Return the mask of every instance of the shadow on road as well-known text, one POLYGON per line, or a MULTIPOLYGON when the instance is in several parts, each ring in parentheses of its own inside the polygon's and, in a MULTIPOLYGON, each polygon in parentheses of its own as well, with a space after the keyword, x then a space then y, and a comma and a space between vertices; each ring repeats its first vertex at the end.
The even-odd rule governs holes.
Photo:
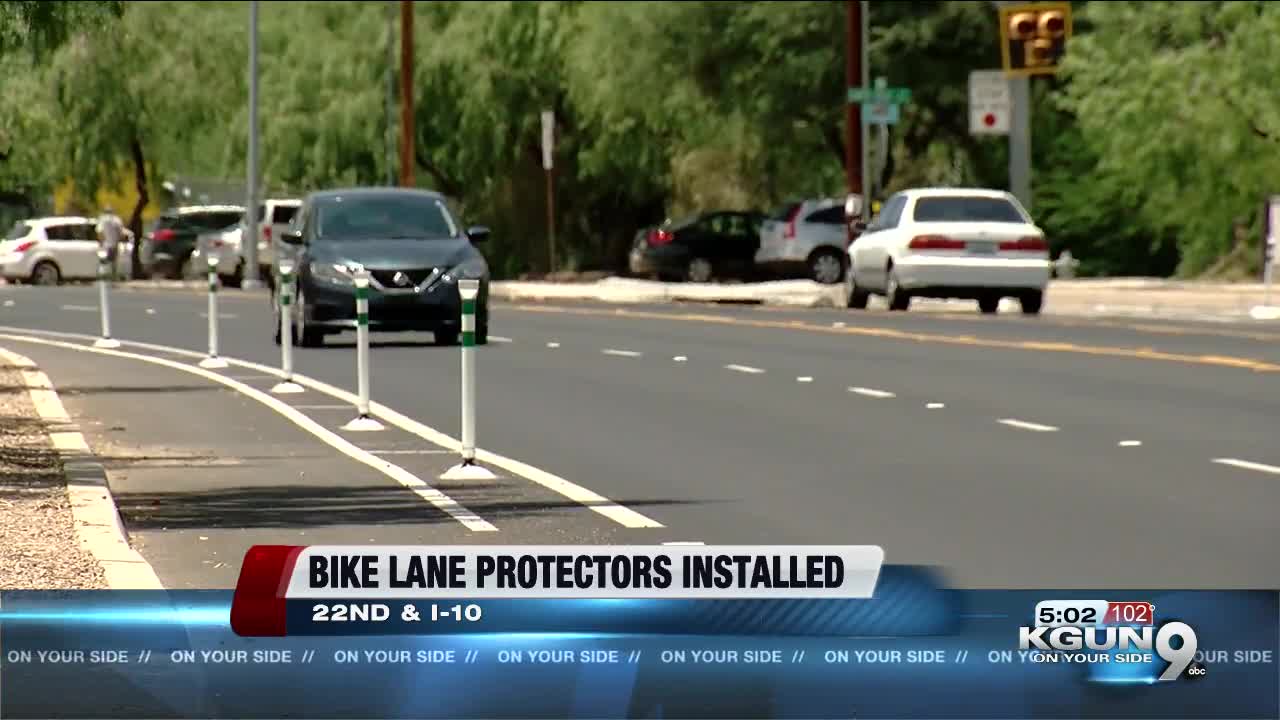
MULTIPOLYGON (((393 486, 363 487, 315 487, 281 485, 221 488, 186 492, 117 493, 115 498, 125 523, 131 530, 218 528, 284 528, 387 524, 402 525, 451 523, 456 522, 402 487, 393 486)), ((453 487, 450 496, 473 512, 490 521, 565 512, 580 512, 588 506, 568 500, 537 501, 505 500, 483 500, 483 494, 493 492, 496 485, 453 487)), ((627 507, 700 504, 701 500, 649 500, 617 501, 627 507)))
MULTIPOLYGON (((387 348, 431 348, 444 350, 451 349, 456 350, 461 346, 457 343, 444 345, 431 341, 410 341, 406 340, 388 341, 380 341, 370 340, 370 349, 387 348)), ((322 349, 326 348, 337 349, 355 349, 357 344, 353 341, 347 342, 326 342, 322 349)), ((489 343, 483 347, 489 347, 495 344, 489 343)))
POLYGON ((33 491, 59 487, 65 483, 58 454, 43 438, 48 426, 41 419, 16 415, 2 415, 0 419, 0 514, 8 503, 2 498, 23 495, 33 491))

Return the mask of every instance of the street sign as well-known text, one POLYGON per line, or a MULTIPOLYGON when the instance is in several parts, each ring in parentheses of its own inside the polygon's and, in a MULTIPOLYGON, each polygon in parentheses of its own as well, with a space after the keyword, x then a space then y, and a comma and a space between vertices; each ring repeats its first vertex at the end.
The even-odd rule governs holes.
POLYGON ((1012 103, 1009 79, 1003 71, 998 70, 971 72, 969 80, 969 106, 970 132, 974 135, 1005 135, 1009 134, 1012 103))
POLYGON ((900 106, 896 104, 880 104, 872 103, 862 105, 863 113, 863 122, 868 125, 890 125, 897 124, 900 118, 900 106))
POLYGON ((543 111, 541 115, 542 129, 542 146, 543 166, 545 170, 551 170, 553 166, 554 132, 554 113, 551 111, 543 111))
POLYGON ((849 104, 889 104, 900 105, 910 102, 911 96, 911 90, 907 88, 866 88, 850 87, 847 96, 849 104))

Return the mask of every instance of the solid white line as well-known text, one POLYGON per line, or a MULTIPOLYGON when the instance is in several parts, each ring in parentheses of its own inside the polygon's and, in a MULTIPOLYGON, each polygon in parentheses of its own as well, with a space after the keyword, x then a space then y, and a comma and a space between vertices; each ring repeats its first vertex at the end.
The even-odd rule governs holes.
MULTIPOLYGON (((109 588, 116 589, 163 589, 163 585, 148 562, 130 545, 110 488, 105 485, 105 471, 97 464, 93 473, 102 482, 83 482, 66 475, 66 490, 78 541, 88 550, 102 568, 109 588)), ((48 424, 65 427, 71 424, 70 418, 47 375, 41 371, 31 359, 1 348, 0 355, 14 365, 22 368, 20 372, 38 415, 48 424)), ((85 464, 92 452, 82 432, 58 430, 49 432, 51 445, 62 457, 64 468, 85 464)))
POLYGON ((603 354, 612 356, 625 357, 629 357, 633 358, 642 356, 642 353, 636 351, 612 349, 606 348, 601 351, 603 354))
POLYGON ((931 402, 926 405, 926 409, 940 409, 945 408, 945 404, 938 402, 931 402))
MULTIPOLYGON (((581 504, 625 527, 635 529, 665 527, 661 523, 627 507, 618 504, 599 494, 546 471, 477 447, 476 460, 497 466, 581 504)), ((375 401, 370 404, 371 414, 435 445, 457 452, 461 449, 460 441, 375 401)), ((342 401, 354 404, 358 399, 356 395, 318 380, 294 373, 294 381, 342 401)), ((205 353, 180 348, 133 341, 122 341, 128 346, 197 359, 205 358, 205 353)), ((0 325, 0 331, 40 334, 93 342, 97 336, 48 330, 38 330, 0 325)), ((226 357, 231 364, 284 378, 284 373, 280 369, 248 361, 226 357)))
POLYGON ((1230 458, 1217 458, 1212 460, 1214 463, 1261 472, 1280 475, 1280 467, 1242 460, 1230 458))
POLYGON ((61 309, 65 311, 97 312, 100 309, 96 306, 80 305, 62 305, 61 309))
POLYGON ((729 364, 724 366, 725 369, 738 372, 750 374, 760 374, 765 373, 764 369, 735 364, 729 364))
POLYGON ((1060 430, 1057 427, 1013 419, 1000 419, 998 422, 1007 426, 1030 431, 1041 432, 1054 432, 1060 430))
POLYGON ((809 383, 813 382, 813 377, 809 376, 801 376, 796 378, 796 381, 800 383, 809 383))
POLYGON ((888 398, 894 398, 895 394, 891 392, 877 389, 861 387, 849 387, 847 391, 860 395, 870 397, 883 399, 888 398))
POLYGON ((501 343, 511 343, 514 341, 512 339, 507 337, 490 335, 488 339, 492 342, 501 343))
POLYGON ((1142 445, 1142 441, 1132 440, 1125 440, 1118 443, 1118 447, 1136 447, 1142 445))
POLYGON ((387 475, 472 531, 497 531, 495 527, 403 468, 375 456, 325 428, 304 414, 269 394, 225 376, 172 360, 122 351, 87 347, 76 344, 26 336, 5 334, 0 337, 11 340, 52 346, 142 361, 190 373, 224 385, 267 406, 345 455, 387 475))

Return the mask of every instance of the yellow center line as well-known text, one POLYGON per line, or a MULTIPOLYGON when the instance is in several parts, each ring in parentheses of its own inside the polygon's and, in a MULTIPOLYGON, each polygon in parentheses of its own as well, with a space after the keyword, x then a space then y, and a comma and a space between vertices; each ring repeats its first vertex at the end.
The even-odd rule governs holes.
POLYGON ((1149 348, 1116 347, 1087 345, 1065 342, 1003 340, 965 335, 959 336, 881 328, 819 325, 799 320, 760 320, 694 313, 671 313, 626 309, 575 308, 549 305, 505 304, 501 307, 519 311, 553 314, 624 317, 636 319, 673 320, 770 329, 789 329, 837 335, 872 337, 916 342, 1030 351, 1066 353, 1244 369, 1260 372, 1280 372, 1280 364, 1250 358, 1216 355, 1199 355, 1168 352, 1149 348))

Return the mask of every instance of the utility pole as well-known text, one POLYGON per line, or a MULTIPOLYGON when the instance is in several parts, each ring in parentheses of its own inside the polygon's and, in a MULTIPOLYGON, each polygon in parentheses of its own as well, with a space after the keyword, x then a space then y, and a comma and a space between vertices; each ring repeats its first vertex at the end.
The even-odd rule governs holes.
MULTIPOLYGON (((863 196, 863 161, 864 154, 861 103, 849 102, 846 98, 846 122, 845 159, 846 181, 849 194, 863 196)), ((863 56, 862 39, 863 8, 861 0, 846 0, 846 88, 863 87, 863 56)), ((868 204, 864 196, 862 202, 864 209, 868 204)))
POLYGON ((414 69, 413 16, 414 4, 412 0, 400 0, 400 31, 401 36, 400 61, 400 183, 401 187, 413 187, 415 183, 414 162, 414 114, 413 91, 414 69))
POLYGON ((244 227, 242 231, 241 244, 245 251, 245 268, 242 280, 242 289, 256 289, 260 285, 258 221, 258 186, 258 68, 257 64, 258 48, 258 1, 252 0, 249 4, 249 43, 248 74, 249 98, 247 140, 247 180, 244 227))
MULTIPOLYGON (((870 127, 862 118, 859 110, 860 139, 859 143, 862 197, 861 219, 865 223, 870 221, 870 210, 872 199, 873 187, 870 158, 870 127)), ((861 88, 871 87, 869 49, 869 17, 870 13, 869 0, 860 0, 859 5, 859 63, 861 88)))
POLYGON ((395 0, 385 0, 387 32, 386 97, 386 130, 385 135, 387 170, 386 175, 387 186, 395 186, 397 155, 396 151, 395 128, 395 51, 396 10, 395 0))
MULTIPOLYGON (((1009 169, 1010 191, 1030 213, 1032 207, 1031 176, 1031 103, 1030 78, 1026 76, 1009 77, 1011 106, 1009 136, 1009 169)), ((994 0, 997 8, 1018 5, 1018 0, 994 0)))

